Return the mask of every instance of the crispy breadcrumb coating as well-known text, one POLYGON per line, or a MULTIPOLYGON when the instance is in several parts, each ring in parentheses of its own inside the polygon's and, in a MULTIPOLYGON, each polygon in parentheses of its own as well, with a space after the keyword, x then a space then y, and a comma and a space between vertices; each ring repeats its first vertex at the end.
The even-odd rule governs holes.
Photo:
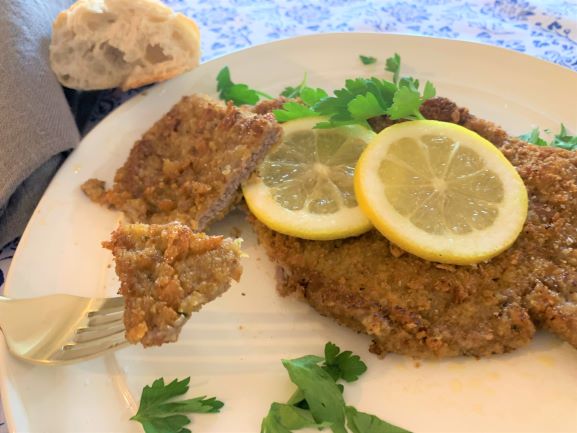
MULTIPOLYGON (((295 293, 301 296, 321 314, 334 318, 341 324, 373 337, 372 351, 381 355, 391 352, 424 358, 470 355, 479 357, 508 352, 528 344, 539 326, 548 329, 577 348, 577 152, 531 145, 509 136, 505 131, 491 122, 477 118, 445 98, 435 98, 423 104, 422 113, 426 118, 458 123, 486 138, 499 148, 517 169, 527 188, 530 199, 528 217, 522 233, 511 248, 487 262, 472 266, 454 266, 430 262, 405 252, 375 231, 357 237, 334 241, 313 241, 299 239, 277 233, 251 218, 261 244, 278 267, 278 290, 283 295, 295 293)), ((392 123, 387 118, 370 121, 376 131, 392 123)))

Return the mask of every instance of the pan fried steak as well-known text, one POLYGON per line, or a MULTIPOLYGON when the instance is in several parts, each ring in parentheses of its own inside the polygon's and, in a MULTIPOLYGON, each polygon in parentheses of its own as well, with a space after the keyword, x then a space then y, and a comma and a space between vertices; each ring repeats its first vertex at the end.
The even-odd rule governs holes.
MULTIPOLYGON (((272 231, 255 219, 250 218, 261 244, 278 267, 278 290, 282 295, 295 294, 301 296, 321 314, 334 318, 341 324, 373 337, 372 352, 382 355, 390 352, 424 358, 446 357, 462 355, 483 356, 508 352, 528 344, 538 327, 544 327, 577 348, 577 152, 531 145, 509 136, 496 124, 477 118, 445 98, 435 98, 424 103, 421 111, 426 118, 458 123, 486 138, 499 148, 517 169, 524 181, 530 198, 528 218, 520 236, 511 248, 487 262, 471 266, 453 266, 426 261, 403 251, 374 230, 358 237, 334 241, 313 241, 294 238, 272 231)), ((372 120, 372 127, 378 131, 390 122, 385 118, 372 120)))
POLYGON ((200 95, 184 97, 135 143, 125 164, 116 172, 113 188, 106 192, 104 182, 96 179, 90 179, 82 185, 83 191, 95 202, 123 211, 129 221, 160 224, 176 221, 186 224, 201 232, 209 223, 222 217, 240 200, 239 185, 249 174, 271 146, 281 138, 281 129, 271 114, 258 114, 221 103, 200 95))

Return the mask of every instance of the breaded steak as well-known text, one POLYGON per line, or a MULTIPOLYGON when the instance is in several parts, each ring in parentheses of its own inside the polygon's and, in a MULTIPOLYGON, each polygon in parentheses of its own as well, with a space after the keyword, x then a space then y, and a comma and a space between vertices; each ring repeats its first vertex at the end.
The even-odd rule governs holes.
POLYGON ((173 221, 179 221, 201 231, 212 221, 221 217, 240 199, 239 184, 247 177, 269 148, 281 138, 281 130, 271 114, 257 114, 215 101, 205 96, 193 95, 184 98, 154 125, 135 143, 125 164, 116 172, 113 188, 106 192, 104 182, 92 178, 82 185, 83 191, 94 201, 122 211, 130 222, 165 223, 173 221))
MULTIPOLYGON (((480 134, 498 147, 517 169, 526 185, 530 199, 528 218, 520 236, 511 248, 488 262, 472 266, 456 266, 431 263, 403 251, 374 230, 358 237, 335 241, 314 241, 298 239, 277 233, 251 218, 261 244, 278 267, 278 290, 283 295, 294 293, 300 295, 321 314, 334 318, 341 324, 373 337, 372 351, 383 355, 389 352, 425 358, 465 355, 482 356, 508 352, 530 343, 537 326, 548 329, 577 348, 577 152, 534 146, 508 136, 502 129, 492 123, 478 118, 444 98, 436 98, 426 102, 421 109, 426 118, 458 123, 480 134)), ((377 131, 388 124, 387 119, 374 119, 372 125, 377 131)))
POLYGON ((239 281, 242 271, 240 263, 241 248, 235 241, 218 236, 210 237, 204 234, 195 233, 188 227, 179 223, 172 223, 163 225, 130 224, 120 226, 112 235, 112 239, 102 245, 112 251, 115 260, 116 272, 121 282, 120 293, 125 299, 124 321, 127 340, 132 343, 140 342, 144 346, 160 345, 166 342, 176 341, 182 327, 191 313, 199 310, 202 306, 218 297, 229 288, 232 279, 239 281))

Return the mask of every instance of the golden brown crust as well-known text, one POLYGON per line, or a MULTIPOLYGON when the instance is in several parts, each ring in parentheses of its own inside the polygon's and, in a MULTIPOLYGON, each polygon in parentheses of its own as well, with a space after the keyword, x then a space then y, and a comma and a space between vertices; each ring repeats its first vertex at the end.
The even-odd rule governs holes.
POLYGON ((191 226, 194 230, 202 230, 212 221, 224 215, 239 199, 238 188, 267 150, 281 138, 281 129, 271 115, 259 115, 214 101, 206 97, 195 95, 183 98, 134 145, 125 164, 117 171, 112 189, 102 192, 102 182, 93 179, 86 181, 82 188, 91 199, 101 204, 123 211, 130 222, 164 223, 178 221, 191 226))
POLYGON ((111 250, 115 259, 116 271, 121 282, 120 294, 125 298, 125 308, 124 319, 127 340, 132 343, 140 342, 143 346, 160 345, 166 342, 176 341, 182 327, 191 313, 197 311, 205 304, 218 297, 229 288, 231 279, 239 281, 242 271, 239 260, 241 250, 234 241, 218 236, 210 237, 204 234, 196 234, 187 226, 176 223, 162 225, 135 224, 120 226, 112 235, 111 241, 102 243, 104 247, 111 250))
MULTIPOLYGON (((312 241, 297 239, 274 232, 252 218, 259 240, 271 258, 279 267, 279 288, 280 294, 299 293, 320 313, 335 318, 339 323, 374 337, 371 351, 381 354, 391 352, 425 358, 463 355, 484 356, 511 351, 530 343, 537 325, 544 326, 577 348, 577 208, 577 153, 555 148, 544 148, 527 144, 515 138, 509 137, 503 129, 492 123, 476 117, 443 97, 426 102, 423 112, 430 118, 457 122, 491 140, 517 168, 527 187, 530 199, 528 218, 523 231, 513 246, 490 261, 474 266, 448 266, 426 261, 401 250, 375 231, 353 238, 337 241, 312 241)), ((386 125, 386 120, 381 119, 379 125, 386 125)))

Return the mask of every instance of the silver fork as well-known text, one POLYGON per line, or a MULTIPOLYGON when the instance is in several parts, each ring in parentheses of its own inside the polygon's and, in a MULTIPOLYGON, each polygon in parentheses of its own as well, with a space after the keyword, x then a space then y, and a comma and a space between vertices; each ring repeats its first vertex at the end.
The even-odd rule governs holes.
POLYGON ((10 352, 18 357, 31 362, 43 364, 61 364, 81 361, 98 356, 105 352, 122 347, 129 343, 124 338, 125 331, 123 320, 124 299, 120 297, 108 298, 87 298, 69 295, 59 294, 25 299, 12 299, 0 296, 0 326, 10 352))

